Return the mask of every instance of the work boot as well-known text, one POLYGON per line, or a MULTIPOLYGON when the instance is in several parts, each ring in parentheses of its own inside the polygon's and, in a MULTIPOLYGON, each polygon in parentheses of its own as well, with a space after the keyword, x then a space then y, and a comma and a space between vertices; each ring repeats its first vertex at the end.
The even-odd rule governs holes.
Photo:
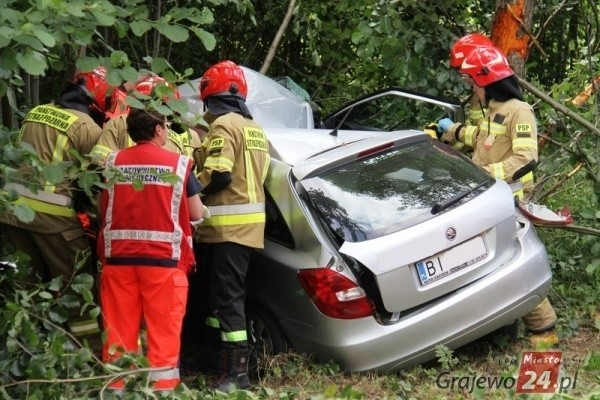
POLYGON ((216 390, 227 393, 241 389, 248 389, 250 385, 248 374, 248 360, 249 352, 247 347, 227 347, 224 349, 225 357, 225 371, 217 384, 216 390))
POLYGON ((545 349, 555 347, 559 344, 560 341, 557 333, 555 329, 551 327, 551 329, 541 332, 532 333, 529 339, 531 345, 535 348, 543 348, 545 349))

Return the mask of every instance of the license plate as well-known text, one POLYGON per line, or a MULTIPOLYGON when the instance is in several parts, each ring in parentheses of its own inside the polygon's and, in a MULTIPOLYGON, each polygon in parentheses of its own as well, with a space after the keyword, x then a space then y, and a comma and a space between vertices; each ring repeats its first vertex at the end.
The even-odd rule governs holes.
POLYGON ((482 238, 478 236, 447 251, 416 263, 417 270, 421 285, 425 286, 448 277, 453 274, 486 258, 488 254, 486 247, 482 238))

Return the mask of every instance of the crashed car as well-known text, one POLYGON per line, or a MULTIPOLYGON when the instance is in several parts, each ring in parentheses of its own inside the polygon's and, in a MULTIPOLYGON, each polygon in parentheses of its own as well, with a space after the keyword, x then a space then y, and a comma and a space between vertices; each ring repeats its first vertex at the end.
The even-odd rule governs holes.
MULTIPOLYGON (((270 101, 260 90, 278 83, 246 68, 250 96, 249 107, 268 135, 272 159, 265 185, 267 191, 265 249, 254 252, 247 277, 247 320, 249 337, 258 353, 292 350, 313 355, 318 361, 338 363, 345 371, 387 373, 435 359, 435 348, 441 344, 454 349, 510 324, 536 307, 549 292, 552 277, 547 254, 531 223, 516 210, 510 187, 503 181, 494 179, 459 152, 417 129, 446 115, 457 122, 464 118, 460 104, 393 88, 357 100, 321 120, 312 117, 311 106, 280 85, 270 101), (262 105, 270 107, 279 104, 278 111, 260 112, 262 105)), ((196 93, 179 88, 192 107, 199 107, 196 93)))

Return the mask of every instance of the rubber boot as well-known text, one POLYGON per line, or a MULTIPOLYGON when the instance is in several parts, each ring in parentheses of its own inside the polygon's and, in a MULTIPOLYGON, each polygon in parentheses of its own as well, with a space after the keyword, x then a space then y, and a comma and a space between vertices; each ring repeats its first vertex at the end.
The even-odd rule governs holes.
POLYGON ((248 389, 250 385, 248 374, 248 360, 249 352, 247 347, 227 347, 224 349, 225 359, 225 371, 219 380, 216 390, 227 393, 241 389, 248 389))
POLYGON ((523 317, 524 326, 531 332, 530 341, 531 345, 535 347, 542 346, 547 348, 548 347, 556 346, 559 342, 559 338, 554 328, 557 321, 556 313, 546 297, 535 309, 523 317))

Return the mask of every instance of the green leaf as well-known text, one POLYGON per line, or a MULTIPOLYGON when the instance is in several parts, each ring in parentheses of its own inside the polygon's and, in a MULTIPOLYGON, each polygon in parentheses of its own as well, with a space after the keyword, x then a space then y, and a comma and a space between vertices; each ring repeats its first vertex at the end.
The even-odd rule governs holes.
POLYGON ((156 23, 153 24, 155 29, 165 36, 170 40, 176 43, 184 42, 189 39, 189 34, 187 29, 181 26, 175 25, 171 25, 156 23))
POLYGON ((35 216, 35 212, 28 206, 24 204, 17 204, 12 210, 12 212, 16 218, 20 220, 22 222, 28 223, 33 221, 35 216))
POLYGON ((63 308, 56 308, 51 310, 50 309, 49 316, 50 320, 56 323, 62 324, 62 323, 66 322, 69 316, 69 313, 63 308))
POLYGON ((203 25, 208 25, 214 23, 214 16, 211 10, 205 7, 200 11, 196 9, 195 11, 186 15, 186 18, 192 22, 203 25))
POLYGON ((191 27, 193 28, 190 28, 195 35, 199 38, 207 51, 213 51, 216 45, 216 40, 215 36, 211 33, 201 28, 195 27, 191 27))
POLYGON ((94 10, 92 10, 91 13, 96 19, 97 20, 99 25, 104 26, 111 26, 115 23, 115 19, 114 16, 108 15, 104 13, 94 10))
POLYGON ((132 21, 130 25, 131 29, 134 34, 135 35, 139 37, 152 28, 152 25, 146 21, 141 21, 137 20, 139 21, 132 21))
POLYGON ((82 71, 91 71, 100 65, 101 65, 101 61, 100 59, 91 57, 84 56, 77 59, 76 64, 77 68, 82 71))
POLYGON ((43 172, 47 182, 51 184, 57 184, 63 181, 65 177, 64 175, 64 171, 66 167, 64 163, 59 164, 47 164, 43 166, 43 172))
POLYGON ((56 39, 42 27, 38 25, 32 28, 32 31, 35 36, 47 47, 54 47, 56 44, 56 39))
POLYGON ((37 38, 28 34, 21 34, 13 37, 14 41, 26 47, 32 48, 28 50, 31 51, 31 49, 41 52, 45 50, 45 48, 41 41, 37 38))
POLYGON ((18 63, 28 74, 36 76, 41 75, 45 75, 44 73, 47 68, 46 58, 40 53, 36 51, 28 50, 23 54, 17 54, 16 59, 18 63))
POLYGON ((159 57, 160 58, 156 58, 152 59, 151 64, 151 70, 160 75, 162 72, 169 68, 169 64, 165 58, 159 57))
POLYGON ((38 296, 43 299, 52 299, 53 297, 53 295, 51 293, 44 291, 38 293, 38 296))
POLYGON ((15 30, 11 28, 6 26, 2 26, 1 28, 0 26, 0 48, 5 47, 11 42, 11 38, 13 37, 15 30))
POLYGON ((71 287, 75 292, 80 293, 84 290, 89 290, 92 288, 94 281, 91 275, 83 273, 74 277, 71 287))

